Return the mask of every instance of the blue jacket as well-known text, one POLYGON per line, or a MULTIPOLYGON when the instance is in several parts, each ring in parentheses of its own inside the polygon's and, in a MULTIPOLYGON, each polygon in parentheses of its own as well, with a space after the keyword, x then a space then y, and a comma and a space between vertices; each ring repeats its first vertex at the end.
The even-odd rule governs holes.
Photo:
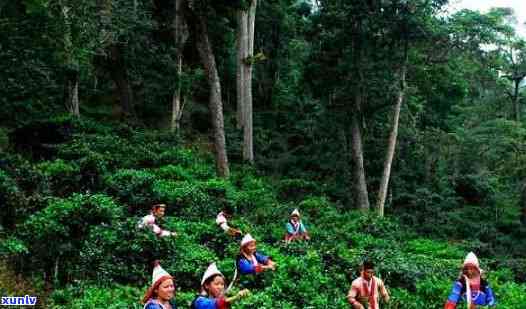
MULTIPOLYGON (((167 309, 165 308, 155 300, 154 299, 150 299, 145 305, 143 309, 167 309)), ((170 303, 172 307, 172 309, 176 309, 177 308, 176 304, 172 301, 170 303)))
MULTIPOLYGON (((480 291, 471 291, 471 295, 472 303, 476 305, 483 306, 494 306, 496 303, 493 291, 485 280, 481 278, 481 284, 480 291)), ((457 280, 454 284, 451 292, 448 298, 448 303, 456 304, 461 300, 466 301, 466 294, 465 281, 457 280)))
POLYGON ((302 234, 306 232, 306 229, 304 225, 300 220, 299 225, 297 230, 296 230, 291 222, 289 221, 286 225, 287 232, 289 235, 302 234))
MULTIPOLYGON (((238 258, 238 267, 241 274, 254 274, 258 273, 262 271, 260 265, 255 266, 253 262, 242 255, 238 258)), ((255 257, 258 263, 264 265, 268 263, 269 257, 261 254, 259 252, 255 252, 255 257)))
POLYGON ((212 298, 201 295, 196 298, 192 304, 192 308, 199 309, 224 309, 229 308, 229 306, 225 299, 226 298, 220 297, 222 298, 212 298))

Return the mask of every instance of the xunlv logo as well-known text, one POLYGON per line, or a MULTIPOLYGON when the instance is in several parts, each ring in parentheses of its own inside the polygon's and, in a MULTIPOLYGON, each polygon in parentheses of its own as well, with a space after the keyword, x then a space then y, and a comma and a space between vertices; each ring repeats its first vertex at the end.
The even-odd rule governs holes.
POLYGON ((16 305, 29 305, 33 306, 35 305, 37 301, 37 297, 26 295, 25 297, 3 296, 2 295, 1 301, 1 305, 11 305, 9 306, 16 305))

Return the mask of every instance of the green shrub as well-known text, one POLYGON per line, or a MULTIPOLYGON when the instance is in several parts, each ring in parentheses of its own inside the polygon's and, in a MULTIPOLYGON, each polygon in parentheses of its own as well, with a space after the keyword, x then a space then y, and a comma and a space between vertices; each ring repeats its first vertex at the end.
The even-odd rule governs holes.
POLYGON ((147 212, 153 204, 161 201, 156 199, 153 188, 157 178, 154 174, 146 170, 121 169, 110 175, 105 177, 104 181, 105 191, 109 194, 118 198, 120 202, 130 205, 130 214, 141 214, 147 212))
POLYGON ((275 212, 278 205, 275 197, 275 193, 271 187, 255 179, 248 178, 243 184, 242 187, 228 194, 229 202, 241 213, 250 213, 254 214, 253 220, 254 224, 265 224, 266 220, 266 214, 262 212, 275 212))
POLYGON ((107 285, 105 286, 71 286, 55 291, 49 296, 47 306, 52 309, 65 308, 83 309, 110 308, 133 308, 140 309, 144 307, 139 302, 144 292, 142 289, 127 286, 117 285, 107 285))
MULTIPOLYGON (((203 161, 198 154, 194 151, 190 149, 170 146, 171 147, 163 147, 160 151, 157 157, 157 165, 162 166, 171 164, 174 165, 178 165, 188 167, 203 161)), ((210 168, 210 164, 206 164, 208 169, 210 168)))
POLYGON ((312 217, 317 217, 321 215, 326 211, 330 209, 332 206, 328 199, 325 197, 308 197, 299 203, 299 207, 302 212, 306 212, 312 217))
POLYGON ((96 121, 86 117, 79 118, 75 117, 72 117, 72 122, 75 128, 78 133, 91 134, 110 135, 115 133, 115 129, 114 125, 96 121))
POLYGON ((22 197, 22 193, 14 180, 7 173, 0 169, 0 228, 13 229, 19 218, 21 217, 22 209, 19 201, 22 197))
POLYGON ((0 256, 7 257, 16 256, 25 254, 29 253, 29 251, 27 247, 24 243, 24 242, 18 239, 13 237, 10 237, 6 239, 0 239, 0 256))
POLYGON ((171 237, 158 238, 148 229, 139 230, 137 226, 138 218, 132 218, 119 220, 109 225, 100 225, 93 228, 90 234, 86 237, 79 250, 79 261, 75 268, 75 272, 84 278, 98 282, 128 283, 133 282, 137 284, 145 284, 149 281, 148 274, 152 261, 156 259, 163 259, 176 249, 175 240, 171 237))
MULTIPOLYGON (((393 309, 414 309, 427 308, 427 302, 425 298, 421 297, 414 292, 403 289, 395 289, 390 289, 391 297, 391 301, 382 308, 393 309)), ((445 304, 445 298, 444 301, 445 304)))
POLYGON ((465 255, 465 251, 460 249, 459 247, 450 246, 448 243, 427 239, 413 239, 408 241, 406 245, 407 251, 412 252, 418 254, 431 254, 434 258, 452 259, 456 259, 461 260, 465 255))
POLYGON ((85 155, 77 161, 80 169, 81 183, 82 189, 92 191, 98 191, 102 189, 103 185, 103 177, 108 171, 108 164, 110 164, 102 154, 96 152, 88 151, 85 155))
POLYGON ((72 274, 74 267, 78 262, 79 252, 85 240, 101 225, 110 225, 122 215, 122 208, 116 205, 109 197, 102 195, 87 195, 75 194, 69 198, 51 200, 48 207, 30 216, 26 222, 17 230, 21 238, 26 244, 30 253, 30 259, 35 269, 41 269, 49 274, 53 268, 59 266, 61 273, 65 279, 72 274))
POLYGON ((200 281, 203 274, 203 265, 207 266, 212 262, 217 261, 218 259, 214 252, 205 246, 188 241, 181 237, 182 238, 176 241, 176 247, 172 253, 167 255, 165 259, 164 259, 167 271, 177 278, 184 278, 184 280, 180 280, 177 282, 180 287, 185 290, 198 290, 200 281))
MULTIPOLYGON (((258 242, 258 249, 278 263, 277 271, 263 274, 258 288, 253 289, 250 296, 236 304, 234 308, 348 308, 346 294, 364 259, 370 258, 377 263, 377 275, 384 279, 392 295, 392 302, 381 308, 442 308, 466 252, 474 249, 478 253, 502 308, 519 308, 524 302, 525 286, 517 283, 524 272, 523 259, 504 259, 501 254, 490 260, 488 256, 497 250, 497 242, 504 246, 523 236, 520 226, 487 222, 482 226, 477 218, 488 211, 487 205, 464 205, 452 189, 449 178, 439 178, 434 186, 394 190, 394 205, 385 218, 350 210, 322 195, 328 190, 320 183, 298 178, 278 180, 262 176, 252 167, 234 165, 230 179, 216 178, 212 157, 180 146, 177 137, 167 132, 143 131, 126 126, 107 126, 82 120, 74 123, 76 131, 73 141, 61 146, 58 160, 34 164, 11 154, 8 162, 15 167, 0 170, 0 203, 1 211, 14 210, 16 229, 0 231, 0 254, 20 261, 22 274, 56 282, 48 303, 50 308, 143 308, 138 303, 151 279, 150 261, 158 258, 165 269, 174 275, 178 291, 176 297, 179 307, 188 306, 197 293, 201 277, 208 264, 216 261, 229 281, 234 275, 234 260, 239 252, 239 241, 223 233, 214 222, 218 209, 227 202, 237 210, 230 224, 254 235, 258 242), (155 201, 167 203, 167 216, 160 222, 165 229, 177 232, 177 237, 158 238, 148 230, 137 230, 137 223, 155 201), (301 212, 313 240, 285 245, 282 239, 290 212, 297 206, 301 212), (106 194, 74 194, 67 198, 56 199, 62 187, 106 194), (439 240, 453 235, 452 241, 439 240), (422 233, 434 236, 423 238, 422 233)), ((234 291, 241 287, 236 282, 234 291)))
POLYGON ((40 182, 54 194, 48 194, 62 197, 69 195, 70 193, 78 191, 80 187, 80 171, 78 166, 67 162, 61 159, 59 159, 52 161, 42 162, 34 167, 41 178, 40 182))
POLYGON ((58 156, 66 160, 78 160, 84 157, 91 152, 94 152, 103 155, 105 161, 107 162, 108 166, 114 168, 125 164, 131 159, 123 155, 132 155, 133 153, 131 145, 121 138, 117 136, 111 135, 83 134, 77 134, 71 142, 64 144, 60 146, 58 156))
POLYGON ((490 175, 469 174, 465 174, 454 179, 454 186, 457 195, 463 199, 465 203, 470 204, 492 206, 495 202, 495 193, 496 181, 495 177, 490 177, 490 175))
POLYGON ((176 180, 184 180, 188 181, 197 180, 206 180, 210 178, 215 177, 215 171, 208 165, 201 162, 196 163, 192 163, 191 165, 177 165, 171 164, 165 165, 154 171, 156 175, 163 179, 176 180))
POLYGON ((193 177, 190 171, 186 168, 180 165, 175 165, 169 164, 171 165, 166 165, 159 168, 159 169, 152 171, 161 179, 180 181, 188 181, 193 179, 193 177))
POLYGON ((510 269, 502 268, 497 271, 489 272, 487 276, 490 284, 496 296, 499 308, 504 308, 509 309, 516 308, 520 308, 525 305, 526 299, 526 285, 513 282, 514 274, 510 269))
POLYGON ((200 216, 205 217, 211 217, 215 211, 210 205, 210 198, 201 187, 192 182, 184 181, 158 180, 153 184, 153 191, 160 201, 164 201, 177 213, 182 214, 186 214, 192 217, 200 216))
POLYGON ((308 195, 315 195, 319 194, 318 186, 320 186, 314 182, 301 179, 282 179, 277 184, 277 190, 278 196, 282 201, 288 200, 299 201, 303 199, 308 195))
POLYGON ((495 266, 495 268, 503 268, 510 269, 512 272, 513 276, 517 282, 526 282, 526 258, 507 258, 509 259, 498 261, 495 266))

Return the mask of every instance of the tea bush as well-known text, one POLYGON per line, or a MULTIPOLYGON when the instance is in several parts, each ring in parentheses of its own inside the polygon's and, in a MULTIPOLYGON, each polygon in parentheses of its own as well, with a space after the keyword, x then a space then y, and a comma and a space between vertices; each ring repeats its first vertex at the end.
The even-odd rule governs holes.
POLYGON ((156 198, 153 194, 153 187, 158 178, 155 175, 147 170, 121 169, 112 174, 105 177, 104 182, 105 191, 110 195, 117 197, 120 202, 128 205, 130 209, 130 213, 134 214, 148 211, 151 205, 157 203, 156 198))
MULTIPOLYGON (((377 265, 377 275, 384 279, 392 295, 392 301, 381 308, 441 308, 459 271, 464 255, 472 249, 481 255, 481 262, 496 293, 500 308, 522 308, 526 292, 524 260, 519 256, 520 244, 514 246, 514 259, 509 259, 505 252, 495 256, 495 232, 506 245, 525 233, 516 225, 509 240, 497 231, 511 227, 496 225, 481 227, 464 220, 478 216, 488 205, 460 208, 454 193, 441 195, 428 188, 397 196, 398 202, 406 202, 406 211, 382 218, 356 211, 350 211, 323 194, 328 189, 311 180, 274 178, 260 174, 253 166, 233 165, 230 179, 215 178, 213 159, 197 150, 180 146, 178 139, 169 134, 122 127, 110 127, 82 121, 74 123, 75 133, 72 140, 60 146, 57 157, 47 161, 34 162, 19 155, 9 154, 8 164, 0 169, 0 209, 3 220, 0 232, 0 253, 26 278, 42 278, 45 284, 53 287, 45 306, 51 308, 142 308, 139 302, 151 279, 150 261, 158 258, 165 269, 174 276, 177 288, 176 301, 180 307, 189 306, 198 291, 201 277, 209 263, 216 261, 228 280, 234 277, 235 259, 239 252, 239 240, 224 234, 215 224, 215 216, 225 204, 233 206, 235 212, 230 224, 252 234, 258 241, 258 249, 277 262, 277 271, 263 275, 249 297, 236 304, 234 308, 345 308, 347 292, 364 259, 373 259, 377 265), (153 203, 167 203, 166 217, 159 221, 163 228, 178 233, 177 237, 158 238, 148 230, 139 230, 137 224, 153 203), (284 244, 285 225, 293 208, 299 208, 304 222, 312 237, 312 241, 284 244), (458 240, 469 233, 476 234, 476 242, 472 237, 458 240), (441 239, 454 234, 450 241, 441 239)), ((243 276, 234 285, 234 292, 249 280, 243 276)), ((492 194, 487 185, 481 187, 488 195, 492 194)))

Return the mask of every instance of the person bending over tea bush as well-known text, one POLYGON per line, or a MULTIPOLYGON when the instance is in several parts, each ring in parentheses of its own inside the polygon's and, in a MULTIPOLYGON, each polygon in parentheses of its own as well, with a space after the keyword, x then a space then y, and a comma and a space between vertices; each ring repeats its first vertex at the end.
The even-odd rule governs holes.
POLYGON ((164 217, 166 205, 164 204, 158 204, 154 205, 153 204, 150 214, 142 218, 138 225, 139 228, 148 228, 152 230, 156 235, 162 237, 170 236, 174 236, 178 235, 174 232, 171 232, 163 229, 159 226, 158 221, 164 217))
POLYGON ((310 237, 303 223, 300 218, 300 214, 298 209, 293 209, 295 210, 291 213, 289 222, 286 224, 286 228, 287 232, 285 236, 285 243, 289 243, 296 240, 310 240, 310 237))
POLYGON ((234 211, 233 207, 227 204, 224 204, 224 206, 221 212, 219 212, 216 218, 216 224, 226 233, 232 236, 238 236, 242 234, 242 232, 238 229, 229 226, 228 223, 228 219, 233 215, 234 211))
POLYGON ((225 288, 225 277, 218 269, 215 263, 212 263, 205 272, 201 281, 201 290, 199 295, 193 300, 191 308, 196 309, 225 309, 230 308, 230 304, 247 295, 250 292, 246 289, 239 291, 235 296, 227 298, 225 288))
POLYGON ((347 297, 349 302, 354 309, 379 309, 379 295, 381 295, 384 301, 388 302, 390 298, 383 281, 374 275, 374 264, 369 261, 365 261, 362 266, 360 277, 359 277, 353 281, 347 297))
POLYGON ((260 273, 264 271, 270 270, 274 271, 276 268, 276 264, 269 257, 262 254, 256 251, 256 241, 250 234, 246 234, 243 238, 241 242, 240 253, 237 259, 237 265, 240 273, 244 275, 260 273))

